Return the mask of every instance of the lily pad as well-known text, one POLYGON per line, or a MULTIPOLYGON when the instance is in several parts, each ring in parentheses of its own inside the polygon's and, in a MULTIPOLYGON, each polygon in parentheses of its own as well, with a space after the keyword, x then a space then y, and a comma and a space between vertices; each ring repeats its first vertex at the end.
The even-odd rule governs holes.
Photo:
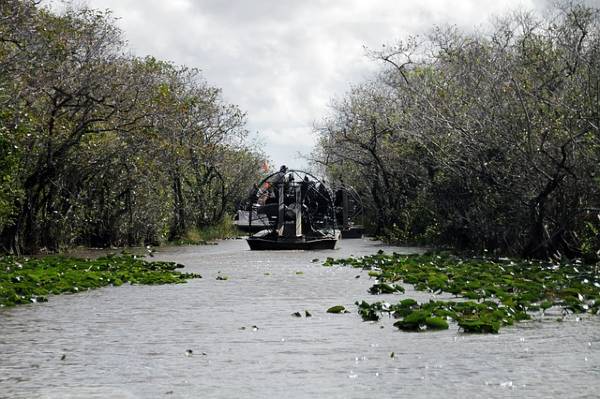
POLYGON ((337 306, 329 307, 331 308, 327 309, 327 313, 337 314, 342 313, 348 313, 344 306, 340 305, 335 305, 337 306))
POLYGON ((361 303, 355 302, 358 307, 358 314, 362 317, 363 321, 376 321, 380 318, 379 314, 382 310, 382 303, 378 302, 372 304, 362 301, 361 303))
POLYGON ((439 330, 448 329, 449 327, 448 322, 445 320, 441 318, 437 317, 430 317, 425 320, 425 324, 428 330, 439 330))
MULTIPOLYGON (((374 294, 391 293, 398 282, 413 285, 415 289, 434 293, 445 292, 463 298, 458 301, 436 301, 419 305, 412 299, 393 305, 388 309, 379 308, 377 303, 372 304, 357 302, 362 320, 377 320, 381 313, 391 311, 396 318, 402 319, 396 324, 399 328, 410 330, 430 329, 423 320, 415 321, 411 319, 417 311, 429 312, 429 317, 444 320, 453 318, 465 332, 497 333, 500 328, 531 317, 554 306, 559 306, 568 312, 600 314, 600 282, 595 265, 543 262, 503 258, 494 260, 488 257, 461 257, 446 253, 433 253, 421 255, 386 254, 379 252, 375 255, 358 258, 338 259, 328 259, 328 265, 344 265, 367 270, 370 277, 376 277, 377 283, 368 290, 374 294)), ((444 324, 433 322, 431 329, 436 327, 445 328, 444 324)))
POLYGON ((385 283, 378 283, 374 285, 369 289, 370 293, 375 295, 380 294, 390 294, 398 292, 400 293, 404 293, 405 289, 401 286, 396 284, 393 285, 385 283))
POLYGON ((76 259, 57 256, 51 256, 40 258, 32 258, 0 257, 0 307, 29 303, 45 302, 49 294, 75 293, 110 285, 118 286, 128 282, 132 284, 159 284, 182 283, 191 278, 201 278, 200 274, 190 273, 181 273, 174 270, 182 266, 172 262, 155 261, 148 262, 134 256, 119 256, 113 255, 91 260, 76 259))
POLYGON ((426 328, 426 320, 431 317, 431 312, 426 310, 419 309, 411 312, 405 317, 401 320, 395 323, 394 322, 394 326, 402 330, 409 331, 417 331, 422 330, 426 328))
POLYGON ((471 333, 498 333, 501 323, 498 321, 487 321, 479 319, 474 320, 464 319, 460 321, 459 320, 458 324, 463 330, 464 332, 471 333))

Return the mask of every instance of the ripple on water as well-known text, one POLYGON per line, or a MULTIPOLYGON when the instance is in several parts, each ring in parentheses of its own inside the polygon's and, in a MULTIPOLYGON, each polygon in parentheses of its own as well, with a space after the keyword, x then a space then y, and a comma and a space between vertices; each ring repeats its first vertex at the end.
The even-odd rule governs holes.
MULTIPOLYGON (((363 271, 340 267, 325 268, 312 260, 374 253, 379 249, 397 250, 366 240, 345 240, 337 250, 316 252, 249 252, 243 240, 229 240, 217 246, 167 248, 156 254, 157 259, 174 260, 205 276, 182 285, 109 287, 94 291, 50 298, 50 302, 0 310, 0 397, 90 398, 221 397, 323 397, 488 397, 519 396, 527 397, 594 396, 600 375, 600 322, 598 317, 570 318, 559 324, 555 317, 502 329, 499 335, 465 335, 452 326, 449 330, 422 334, 400 332, 392 326, 394 319, 383 318, 379 323, 363 323, 355 311, 355 300, 376 300, 366 292, 373 282, 363 271), (340 304, 351 310, 351 314, 326 314, 326 308, 340 304), (216 281, 219 274, 228 276, 228 280, 216 281), (303 317, 306 309, 313 317, 303 317), (290 316, 299 311, 302 317, 290 316)), ((430 294, 407 290, 406 296, 429 301, 430 294)), ((379 298, 391 303, 402 296, 388 295, 379 298)))

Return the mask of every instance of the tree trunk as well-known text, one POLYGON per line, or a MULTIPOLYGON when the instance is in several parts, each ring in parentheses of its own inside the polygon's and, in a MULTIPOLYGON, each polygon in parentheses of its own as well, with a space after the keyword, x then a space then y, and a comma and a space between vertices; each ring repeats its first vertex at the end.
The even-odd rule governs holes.
POLYGON ((185 215, 185 200, 182 189, 182 180, 179 172, 174 172, 172 178, 172 185, 174 202, 173 207, 173 221, 169 235, 169 239, 172 240, 178 239, 184 236, 187 229, 185 215))

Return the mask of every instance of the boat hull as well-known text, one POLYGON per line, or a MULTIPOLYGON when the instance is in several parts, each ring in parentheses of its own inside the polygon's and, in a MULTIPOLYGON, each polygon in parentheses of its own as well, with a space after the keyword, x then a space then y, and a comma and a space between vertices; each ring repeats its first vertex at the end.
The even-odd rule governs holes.
POLYGON ((352 227, 348 229, 344 230, 341 231, 341 238, 344 239, 351 239, 362 238, 362 237, 364 233, 364 228, 356 226, 357 227, 352 227))
POLYGON ((303 240, 294 240, 286 239, 278 240, 255 237, 249 237, 247 240, 249 246, 251 250, 315 250, 334 249, 337 242, 337 240, 333 238, 323 238, 303 240))
POLYGON ((258 225, 254 224, 250 225, 249 224, 235 223, 238 221, 235 221, 234 224, 240 231, 251 233, 255 233, 265 229, 265 225, 258 225))

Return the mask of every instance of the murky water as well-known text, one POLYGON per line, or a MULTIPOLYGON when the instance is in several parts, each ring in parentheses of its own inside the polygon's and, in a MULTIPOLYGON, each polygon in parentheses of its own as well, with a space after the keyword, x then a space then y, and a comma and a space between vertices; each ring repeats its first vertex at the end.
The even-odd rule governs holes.
MULTIPOLYGON (((232 240, 213 246, 164 249, 157 257, 186 264, 189 270, 202 274, 204 278, 179 285, 113 287, 72 295, 51 297, 49 302, 0 310, 0 398, 294 398, 485 397, 598 397, 600 393, 600 317, 569 317, 560 324, 554 317, 502 329, 499 335, 468 335, 459 333, 455 325, 445 332, 411 333, 397 331, 388 318, 378 323, 362 323, 353 304, 356 300, 399 299, 399 295, 372 297, 366 291, 373 283, 363 271, 340 267, 326 268, 312 259, 367 254, 386 248, 366 240, 344 240, 339 250, 314 252, 250 252, 243 240, 232 240), (353 313, 336 315, 326 314, 327 307, 343 304, 353 313), (216 280, 218 275, 229 277, 225 281, 216 280), (313 317, 303 317, 306 309, 313 317), (290 315, 301 311, 301 318, 290 315)), ((408 290, 405 295, 426 301, 430 295, 408 290)), ((394 247, 397 252, 415 249, 394 247)))

